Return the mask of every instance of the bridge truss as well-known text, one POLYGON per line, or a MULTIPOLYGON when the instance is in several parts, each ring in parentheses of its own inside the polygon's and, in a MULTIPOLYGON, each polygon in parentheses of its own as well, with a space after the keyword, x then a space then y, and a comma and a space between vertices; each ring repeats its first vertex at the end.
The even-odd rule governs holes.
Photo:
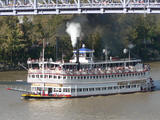
POLYGON ((0 16, 5 15, 36 15, 55 14, 94 14, 113 13, 160 13, 160 0, 0 0, 0 16))

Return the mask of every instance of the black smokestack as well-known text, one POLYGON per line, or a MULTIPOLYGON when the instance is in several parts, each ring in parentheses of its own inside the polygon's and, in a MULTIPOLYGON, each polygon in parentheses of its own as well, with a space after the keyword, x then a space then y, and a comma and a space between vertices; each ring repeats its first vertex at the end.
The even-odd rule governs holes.
POLYGON ((58 44, 59 38, 60 37, 56 36, 56 47, 55 45, 56 51, 55 49, 56 53, 56 62, 58 58, 58 44))
POLYGON ((79 45, 80 39, 81 38, 77 37, 77 45, 76 58, 76 63, 78 63, 77 67, 78 71, 80 68, 79 55, 79 45))

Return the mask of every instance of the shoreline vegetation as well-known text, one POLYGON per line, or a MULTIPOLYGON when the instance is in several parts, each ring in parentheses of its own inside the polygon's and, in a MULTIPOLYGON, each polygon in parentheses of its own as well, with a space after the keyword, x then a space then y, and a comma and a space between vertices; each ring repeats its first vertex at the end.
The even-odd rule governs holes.
POLYGON ((23 68, 17 64, 16 66, 16 64, 12 64, 0 63, 0 72, 11 71, 20 71, 25 69, 23 68))

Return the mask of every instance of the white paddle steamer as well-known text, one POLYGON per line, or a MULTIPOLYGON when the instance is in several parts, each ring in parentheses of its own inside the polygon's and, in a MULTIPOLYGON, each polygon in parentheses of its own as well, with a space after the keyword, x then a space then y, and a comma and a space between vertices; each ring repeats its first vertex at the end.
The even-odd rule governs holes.
POLYGON ((73 59, 69 63, 59 62, 53 62, 52 59, 44 60, 44 56, 41 60, 33 60, 29 59, 27 62, 29 67, 28 74, 27 82, 31 84, 31 93, 21 95, 25 98, 53 98, 74 97, 92 96, 99 95, 107 95, 121 93, 126 93, 150 91, 153 89, 153 82, 150 73, 150 66, 142 63, 140 59, 124 59, 114 60, 112 59, 101 62, 94 62, 93 57, 94 50, 88 49, 83 46, 79 51, 73 51, 73 59))

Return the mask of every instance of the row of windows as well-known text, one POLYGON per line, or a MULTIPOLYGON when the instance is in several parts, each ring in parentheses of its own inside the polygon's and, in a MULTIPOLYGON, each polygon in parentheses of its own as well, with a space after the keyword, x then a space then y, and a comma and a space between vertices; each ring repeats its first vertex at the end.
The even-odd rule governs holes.
MULTIPOLYGON (((60 88, 55 88, 54 87, 53 92, 62 92, 62 89, 60 88)), ((63 88, 63 92, 70 92, 71 91, 70 88, 63 88)))
MULTIPOLYGON (((134 76, 140 76, 145 75, 145 72, 140 72, 142 73, 138 73, 130 74, 132 73, 126 74, 119 74, 115 75, 117 74, 113 75, 103 75, 89 76, 63 76, 63 79, 68 79, 66 78, 71 79, 98 79, 111 78, 126 77, 131 76, 129 77, 134 76)), ((62 77, 62 76, 48 75, 44 75, 44 78, 50 78, 51 79, 52 78, 57 79, 61 79, 62 77)), ((29 77, 36 78, 43 78, 43 75, 29 75, 29 77)))
MULTIPOLYGON (((49 88, 47 89, 46 87, 45 91, 46 90, 50 91, 48 90, 55 92, 62 92, 63 89, 63 92, 70 92, 71 91, 70 88, 62 88, 64 89, 60 88, 49 88)), ((37 87, 32 87, 32 90, 35 91, 43 91, 43 88, 39 87, 35 88, 37 87)))
MULTIPOLYGON (((103 87, 89 88, 79 88, 78 87, 77 92, 83 92, 94 91, 98 91, 113 90, 127 88, 136 88, 137 87, 138 89, 139 85, 125 85, 127 86, 123 85, 125 86, 115 86, 103 87)), ((63 92, 75 92, 75 88, 69 89, 71 88, 63 88, 63 92)), ((62 89, 60 88, 52 88, 54 89, 50 88, 48 89, 52 89, 53 92, 62 92, 62 89)), ((40 87, 36 88, 32 88, 32 90, 34 90, 37 91, 35 90, 42 91, 42 88, 40 87)))
MULTIPOLYGON (((125 86, 113 86, 105 87, 91 88, 79 88, 78 87, 77 92, 81 92, 94 91, 99 91, 112 90, 120 89, 127 88, 136 88, 137 87, 138 89, 139 85, 127 85, 125 86)), ((72 87, 71 92, 75 92, 75 88, 73 88, 72 87)))

